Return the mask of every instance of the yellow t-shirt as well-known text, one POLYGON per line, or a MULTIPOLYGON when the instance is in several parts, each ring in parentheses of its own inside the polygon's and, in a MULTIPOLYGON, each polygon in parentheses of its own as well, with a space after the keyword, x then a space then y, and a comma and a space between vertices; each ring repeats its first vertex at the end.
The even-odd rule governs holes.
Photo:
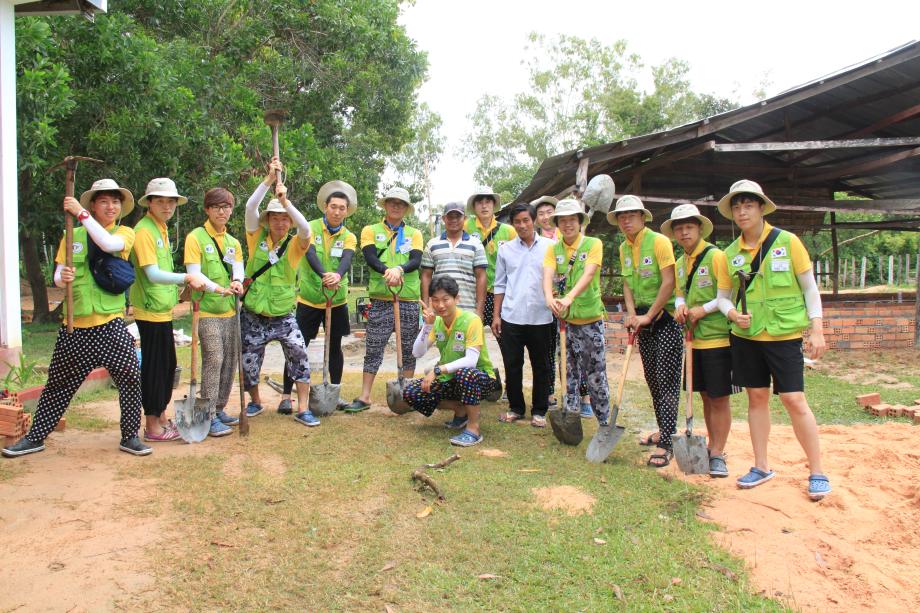
MULTIPOLYGON (((115 319, 124 316, 119 314, 94 314, 78 317, 74 316, 74 328, 87 328, 105 324, 115 319)), ((123 259, 128 260, 135 240, 135 234, 132 228, 120 225, 113 233, 120 236, 124 239, 125 246, 124 250, 116 254, 123 259)), ((66 265, 65 250, 65 239, 61 239, 55 258, 55 262, 62 265, 66 265)), ((105 229, 110 232, 115 224, 111 224, 105 229)))
MULTIPOLYGON (((367 225, 362 229, 360 239, 360 245, 362 250, 369 245, 375 245, 374 225, 367 225)), ((422 251, 424 247, 423 237, 420 231, 415 231, 411 238, 411 249, 422 251)), ((389 242, 389 240, 395 231, 390 229, 383 220, 382 222, 386 233, 386 240, 388 241, 388 250, 395 255, 396 241, 389 242)))
MULTIPOLYGON (((335 237, 345 233, 346 229, 344 225, 335 235, 331 234, 323 222, 322 227, 323 236, 322 241, 322 245, 331 247, 335 242, 335 237)), ((353 232, 349 232, 347 236, 344 240, 343 251, 348 250, 357 251, 357 237, 353 232)), ((325 309, 325 302, 316 303, 310 302, 301 297, 298 291, 297 302, 318 309, 325 309)), ((317 274, 310 269, 309 274, 317 274)), ((337 272, 334 270, 328 270, 325 272, 337 272)), ((362 241, 364 232, 362 229, 362 241)), ((321 262, 323 257, 320 257, 321 262)))
MULTIPOLYGON (((659 270, 663 270, 669 266, 673 266, 676 262, 672 245, 669 239, 660 234, 655 237, 653 245, 655 256, 659 270)), ((632 262, 641 262, 641 247, 645 234, 649 229, 645 227, 631 240, 625 237, 625 242, 632 249, 632 262)), ((625 262, 623 262, 621 256, 621 268, 625 268, 625 262)))
MULTIPOLYGON (((711 261, 711 275, 715 278, 718 289, 726 290, 732 287, 731 279, 728 274, 727 258, 722 250, 716 249, 713 254, 711 261)), ((693 349, 706 349, 727 347, 731 344, 727 335, 724 339, 703 340, 694 338, 693 343, 693 349)), ((701 240, 690 255, 684 254, 684 280, 689 274, 698 256, 708 244, 705 240, 701 240)), ((678 281, 675 286, 676 296, 684 297, 684 285, 678 281)))
MULTIPOLYGON (((143 270, 144 266, 158 264, 155 241, 147 232, 138 232, 136 236, 133 249, 140 268, 139 274, 146 274, 143 270)), ((153 312, 145 310, 141 305, 132 305, 135 319, 152 322, 167 322, 173 319, 172 311, 162 312, 153 312)), ((163 244, 170 248, 167 226, 148 213, 147 216, 153 220, 159 231, 163 244)))
MULTIPOLYGON (((189 233, 186 238, 184 252, 184 264, 202 264, 202 248, 197 239, 194 233, 189 233)), ((215 239, 219 248, 222 252, 226 252, 225 239, 227 234, 226 227, 223 232, 218 233, 209 220, 204 223, 204 227, 208 234, 215 239)), ((228 318, 235 315, 235 310, 231 309, 223 313, 209 313, 201 312, 201 317, 228 318)), ((238 249, 234 256, 235 262, 243 262, 242 249, 238 249)))
MULTIPOLYGON (((812 264, 808 252, 801 240, 796 235, 792 234, 790 240, 790 258, 792 262, 794 274, 799 275, 812 269, 812 264)), ((765 222, 763 230, 756 244, 752 246, 747 245, 742 234, 739 240, 740 249, 750 252, 752 258, 773 228, 770 224, 765 222)), ((780 341, 797 339, 802 337, 802 333, 796 333, 774 337, 765 330, 759 334, 751 338, 751 340, 760 341, 780 341)))
MULTIPOLYGON (((498 223, 494 215, 488 228, 484 227, 480 220, 474 216, 475 226, 479 232, 481 237, 485 238, 498 223)), ((510 223, 506 224, 510 233, 509 241, 517 237, 517 233, 513 226, 510 223)))
MULTIPOLYGON (((598 241, 591 246, 585 264, 596 264, 598 268, 595 274, 599 276, 602 263, 603 249, 601 241, 598 241)), ((556 261, 554 248, 547 248, 545 253, 543 262, 544 268, 549 269, 556 270, 556 261)), ((561 242, 565 251, 565 262, 567 263, 571 258, 573 253, 581 244, 581 237, 572 245, 567 244, 559 235, 561 242)), ((582 325, 602 320, 604 316, 585 319, 566 319, 569 324, 582 325)))

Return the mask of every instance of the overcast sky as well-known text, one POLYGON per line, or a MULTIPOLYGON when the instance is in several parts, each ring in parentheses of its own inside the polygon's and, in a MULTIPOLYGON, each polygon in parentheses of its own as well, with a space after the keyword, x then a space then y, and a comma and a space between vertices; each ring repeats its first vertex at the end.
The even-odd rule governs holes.
POLYGON ((669 0, 620 1, 474 0, 451 2, 441 0, 420 0, 404 9, 401 21, 420 48, 428 53, 430 76, 419 92, 419 100, 428 103, 443 119, 448 148, 434 175, 433 198, 436 203, 466 198, 473 188, 475 160, 464 160, 459 146, 469 130, 469 118, 481 93, 488 92, 508 97, 526 87, 527 75, 521 63, 528 33, 537 32, 551 37, 562 33, 609 42, 626 39, 630 51, 638 53, 647 66, 659 64, 671 57, 683 58, 691 65, 691 80, 696 91, 732 97, 746 104, 754 101, 752 94, 766 79, 768 96, 851 65, 920 37, 920 5, 915 0, 859 2, 844 0, 836 2, 775 0, 768 2, 680 2, 669 0))

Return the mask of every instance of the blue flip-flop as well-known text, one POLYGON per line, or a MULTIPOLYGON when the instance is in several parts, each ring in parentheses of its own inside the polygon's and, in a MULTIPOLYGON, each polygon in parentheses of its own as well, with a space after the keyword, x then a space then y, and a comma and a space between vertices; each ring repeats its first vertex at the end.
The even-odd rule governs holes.
POLYGON ((819 474, 813 474, 809 476, 808 492, 809 498, 814 501, 817 501, 822 499, 832 491, 829 480, 825 475, 819 474))
POLYGON ((451 438, 450 443, 455 446, 468 447, 473 446, 480 443, 483 439, 482 435, 478 435, 465 428, 461 433, 451 438))
POLYGON ((760 485, 773 478, 775 475, 775 471, 764 471, 756 467, 751 467, 747 474, 737 479, 737 486, 742 489, 750 489, 760 485))

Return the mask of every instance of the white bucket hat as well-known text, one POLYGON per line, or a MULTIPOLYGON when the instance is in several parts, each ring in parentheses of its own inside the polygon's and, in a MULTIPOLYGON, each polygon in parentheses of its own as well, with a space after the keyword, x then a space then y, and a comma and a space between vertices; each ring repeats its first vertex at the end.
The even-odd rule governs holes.
POLYGON ((554 208, 558 205, 559 201, 558 199, 551 196, 544 195, 530 202, 531 205, 536 208, 543 204, 548 204, 554 207, 554 208))
POLYGON ((346 217, 352 215, 356 210, 358 206, 356 190, 351 185, 346 182, 338 180, 334 180, 328 182, 321 186, 317 194, 316 202, 319 209, 322 213, 325 213, 326 207, 326 201, 329 196, 337 191, 345 194, 348 200, 348 204, 346 217))
POLYGON ((478 185, 472 195, 470 195, 467 201, 467 213, 474 213, 473 203, 476 198, 480 196, 491 196, 495 201, 495 206, 494 208, 496 212, 501 209, 501 197, 499 194, 495 193, 491 186, 485 185, 478 185))
POLYGON ((633 211, 640 211, 644 212, 644 218, 646 222, 651 222, 653 219, 652 213, 644 207, 644 205, 640 198, 634 195, 625 195, 617 200, 614 210, 607 213, 607 219, 610 224, 614 226, 618 226, 616 217, 618 213, 633 211))
POLYGON ((558 218, 563 216, 580 215, 580 223, 584 223, 585 217, 584 207, 580 201, 573 199, 564 199, 566 200, 559 201, 551 218, 553 225, 558 226, 558 218))
POLYGON ((670 238, 674 238, 672 227, 673 222, 686 219, 695 218, 701 223, 701 237, 704 239, 711 235, 713 228, 712 222, 706 217, 701 215, 697 207, 692 204, 683 204, 674 208, 669 219, 664 222, 661 226, 661 233, 670 238))
POLYGON ((766 215, 776 210, 776 206, 774 202, 765 195, 760 185, 754 181, 743 179, 736 182, 732 185, 728 194, 721 198, 718 204, 718 209, 721 214, 729 220, 733 219, 731 211, 731 200, 735 195, 742 194, 751 194, 756 196, 764 201, 764 205, 763 214, 766 215))
POLYGON ((408 206, 406 215, 410 216, 414 214, 414 207, 411 202, 409 193, 406 189, 399 187, 391 187, 377 202, 377 206, 382 209, 384 209, 385 200, 394 199, 404 201, 408 206))
POLYGON ((91 201, 96 193, 102 191, 119 191, 122 197, 122 206, 120 214, 120 218, 126 217, 133 209, 135 204, 133 194, 128 190, 119 186, 113 179, 101 179, 94 182, 89 190, 82 193, 79 199, 81 206, 85 209, 89 209, 91 201))
POLYGON ((260 225, 267 229, 268 229, 268 224, 267 219, 269 213, 282 213, 289 216, 287 211, 283 204, 276 198, 272 198, 267 206, 260 214, 259 219, 260 225))
POLYGON ((168 178, 156 178, 149 181, 146 188, 144 196, 138 199, 138 204, 144 207, 148 207, 148 198, 158 196, 174 198, 178 200, 177 204, 180 205, 187 203, 188 199, 178 193, 175 182, 168 178))

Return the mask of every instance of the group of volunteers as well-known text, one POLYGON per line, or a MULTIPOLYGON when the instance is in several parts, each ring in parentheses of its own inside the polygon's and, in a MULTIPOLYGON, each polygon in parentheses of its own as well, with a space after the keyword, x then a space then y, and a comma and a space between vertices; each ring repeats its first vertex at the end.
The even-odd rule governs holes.
MULTIPOLYGON (((316 204, 322 216, 309 222, 287 197, 280 161, 273 157, 266 175, 245 205, 245 246, 226 230, 236 202, 230 191, 217 186, 203 194, 203 224, 186 235, 183 273, 175 272, 167 223, 187 200, 169 178, 152 179, 138 202, 147 212, 132 230, 119 222, 135 208, 133 194, 110 179, 100 179, 78 199, 64 198, 64 210, 81 222, 73 237, 72 266, 66 266, 64 240, 57 251, 54 283, 73 287, 73 333, 61 327, 30 431, 1 452, 10 458, 40 451, 89 371, 105 366, 119 391, 122 451, 141 456, 152 452, 146 442, 177 440, 178 428, 167 416, 176 364, 172 314, 185 284, 199 313, 202 397, 212 400, 210 436, 226 436, 240 420, 226 410, 240 358, 249 418, 264 412, 258 381, 267 343, 279 340, 285 357, 284 388, 277 411, 309 427, 321 422, 309 409, 310 371, 307 348, 331 307, 331 323, 325 333, 330 383, 340 384, 344 365, 342 339, 349 334, 348 275, 359 240, 345 223, 358 206, 356 190, 344 181, 329 181, 318 190, 316 204), (129 295, 140 338, 140 355, 124 321, 125 297, 99 285, 94 267, 101 257, 130 261, 136 274, 129 295), (259 210, 270 189, 274 197, 259 210)), ((442 211, 443 231, 425 243, 421 232, 405 223, 413 211, 408 191, 395 186, 376 202, 383 217, 360 231, 360 249, 369 268, 367 328, 361 393, 350 402, 340 400, 338 409, 353 414, 370 408, 372 387, 399 316, 405 403, 428 417, 438 408, 454 411, 444 426, 458 431, 449 442, 467 447, 481 442, 480 406, 483 399, 497 400, 504 387, 484 339, 488 325, 500 348, 509 408, 498 419, 510 424, 526 417, 523 378, 525 348, 533 375, 530 425, 545 428, 547 410, 556 403, 554 386, 560 322, 566 323, 566 374, 561 402, 604 426, 612 425, 606 362, 606 311, 600 288, 603 242, 585 234, 586 213, 580 200, 548 197, 507 206, 509 224, 496 220, 502 197, 487 186, 479 186, 466 202, 449 202, 442 211), (415 379, 416 362, 434 345, 438 351, 437 364, 415 379)), ((816 423, 803 392, 803 331, 810 326, 808 349, 813 358, 824 353, 821 302, 806 249, 795 235, 773 227, 763 218, 777 208, 756 183, 742 179, 719 202, 718 211, 736 224, 742 233, 724 252, 707 241, 714 225, 691 204, 677 206, 658 233, 647 227, 653 216, 637 195, 622 196, 606 218, 625 235, 618 254, 624 285, 625 325, 636 334, 658 429, 640 440, 652 448, 647 464, 658 468, 670 464, 677 421, 685 333, 692 334, 692 389, 701 394, 708 437, 710 476, 728 476, 724 449, 731 425, 729 395, 745 387, 755 464, 736 483, 750 489, 774 477, 767 456, 770 386, 787 410, 809 463, 808 495, 818 500, 832 489, 822 470, 816 423), (675 262, 672 239, 682 252, 675 262)))

